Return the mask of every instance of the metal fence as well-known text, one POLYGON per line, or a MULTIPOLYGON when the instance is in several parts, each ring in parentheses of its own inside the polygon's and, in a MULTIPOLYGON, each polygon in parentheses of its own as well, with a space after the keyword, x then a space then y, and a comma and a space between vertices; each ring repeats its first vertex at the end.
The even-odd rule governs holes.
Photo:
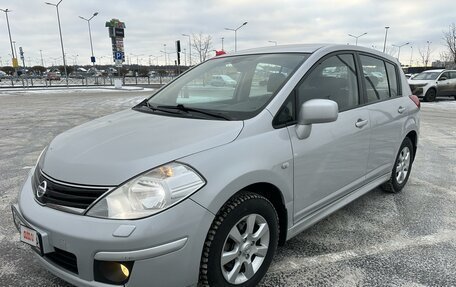
MULTIPOLYGON (((114 81, 115 77, 109 77, 94 77, 68 78, 68 85, 66 78, 62 77, 58 80, 49 80, 45 78, 33 77, 12 77, 0 78, 0 88, 9 88, 16 87, 20 88, 37 87, 55 87, 76 86, 105 86, 114 85, 114 81)), ((122 77, 123 85, 158 85, 165 84, 172 80, 175 77, 136 77, 122 77)))

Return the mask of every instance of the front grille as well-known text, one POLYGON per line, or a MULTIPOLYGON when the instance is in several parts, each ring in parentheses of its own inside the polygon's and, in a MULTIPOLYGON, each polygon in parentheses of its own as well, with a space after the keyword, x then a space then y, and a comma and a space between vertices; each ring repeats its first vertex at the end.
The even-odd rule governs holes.
POLYGON ((49 204, 80 209, 85 209, 104 193, 110 189, 106 187, 93 187, 79 186, 77 185, 60 183, 46 175, 38 168, 36 168, 33 178, 33 189, 37 200, 43 204, 49 204), (37 195, 38 186, 44 182, 46 182, 46 190, 41 197, 37 195))
POLYGON ((77 260, 76 256, 72 253, 56 248, 54 248, 55 252, 50 253, 46 254, 45 255, 46 258, 55 264, 67 270, 76 274, 78 274, 77 260))

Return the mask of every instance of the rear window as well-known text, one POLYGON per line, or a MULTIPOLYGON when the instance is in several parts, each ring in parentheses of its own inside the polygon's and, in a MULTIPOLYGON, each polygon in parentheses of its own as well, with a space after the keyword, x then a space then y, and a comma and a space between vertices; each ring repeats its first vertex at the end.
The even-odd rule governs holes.
POLYGON ((398 79, 397 75, 397 71, 394 65, 389 63, 385 63, 388 76, 389 85, 390 97, 396 97, 400 94, 399 91, 398 83, 397 79, 398 79))
MULTIPOLYGON (((373 102, 388 99, 390 98, 390 89, 386 70, 384 61, 370 56, 360 55, 363 70, 364 80, 366 88, 367 94, 368 102, 373 102)), ((397 82, 396 84, 396 94, 397 92, 397 82)))

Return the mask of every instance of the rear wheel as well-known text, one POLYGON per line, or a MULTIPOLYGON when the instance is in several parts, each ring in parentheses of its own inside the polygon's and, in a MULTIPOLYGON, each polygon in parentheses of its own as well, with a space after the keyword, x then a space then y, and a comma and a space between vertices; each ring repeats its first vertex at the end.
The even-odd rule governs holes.
POLYGON ((430 88, 432 89, 429 89, 426 93, 424 97, 424 101, 428 102, 432 102, 435 101, 436 97, 436 90, 434 88, 430 88))
POLYGON ((271 262, 277 246, 279 229, 277 214, 271 202, 263 196, 248 192, 243 192, 228 201, 217 214, 207 235, 203 250, 200 271, 200 282, 202 286, 238 286, 245 287, 256 286, 265 274, 271 262))
POLYGON ((414 156, 413 152, 414 152, 412 141, 407 136, 402 143, 398 153, 396 159, 389 181, 385 183, 381 186, 383 190, 390 192, 397 193, 401 191, 407 182, 411 171, 414 156))

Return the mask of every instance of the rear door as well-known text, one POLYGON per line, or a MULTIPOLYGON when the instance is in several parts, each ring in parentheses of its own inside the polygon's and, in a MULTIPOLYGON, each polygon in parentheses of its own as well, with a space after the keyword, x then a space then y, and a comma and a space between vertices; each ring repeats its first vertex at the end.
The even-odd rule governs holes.
POLYGON ((409 101, 408 97, 402 97, 402 94, 399 73, 399 67, 394 63, 385 61, 381 58, 375 56, 364 54, 359 55, 361 67, 364 73, 364 91, 371 124, 371 132, 369 158, 368 163, 366 180, 371 181, 378 177, 390 172, 398 149, 402 141, 402 131, 406 117, 408 104, 404 101, 409 101))
POLYGON ((295 222, 355 189, 364 183, 369 147, 369 138, 370 134, 367 108, 360 107, 360 87, 358 79, 359 72, 356 66, 354 54, 348 52, 326 56, 316 64, 295 89, 297 106, 298 108, 306 101, 313 99, 329 99, 338 103, 339 109, 339 116, 335 122, 312 125, 312 130, 309 137, 302 140, 297 137, 294 125, 288 127, 294 155, 294 202, 295 222))

